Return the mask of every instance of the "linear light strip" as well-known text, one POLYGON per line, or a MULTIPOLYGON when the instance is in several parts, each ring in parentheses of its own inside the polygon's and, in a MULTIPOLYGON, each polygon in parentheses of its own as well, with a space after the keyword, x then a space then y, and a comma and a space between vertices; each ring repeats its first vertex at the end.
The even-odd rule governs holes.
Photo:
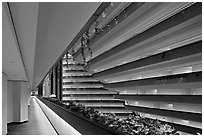
POLYGON ((81 135, 81 133, 80 133, 73 127, 65 121, 60 117, 53 111, 47 106, 38 99, 35 97, 36 100, 41 107, 42 111, 43 109, 44 111, 48 116, 47 116, 50 120, 51 122, 54 122, 54 121, 51 120, 54 120, 57 122, 57 127, 56 124, 56 123, 53 123, 53 124, 55 127, 55 128, 59 134, 70 135, 81 135))

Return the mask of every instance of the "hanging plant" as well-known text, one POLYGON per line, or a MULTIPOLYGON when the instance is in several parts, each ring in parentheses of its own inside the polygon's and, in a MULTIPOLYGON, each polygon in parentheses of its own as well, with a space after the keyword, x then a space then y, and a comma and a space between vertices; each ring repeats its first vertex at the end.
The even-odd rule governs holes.
POLYGON ((101 30, 97 27, 95 27, 95 35, 98 36, 98 35, 100 31, 101 30))
POLYGON ((104 113, 97 111, 92 108, 86 107, 84 105, 78 104, 74 101, 69 99, 67 103, 63 103, 56 98, 43 97, 43 98, 55 103, 67 109, 91 120, 92 121, 98 122, 110 128, 115 130, 119 133, 131 135, 179 135, 179 134, 175 129, 175 128, 169 125, 164 123, 157 119, 150 119, 143 117, 140 113, 136 112, 132 112, 128 117, 128 118, 123 119, 119 118, 113 113, 104 113))
POLYGON ((67 66, 67 70, 69 68, 68 61, 68 52, 65 54, 67 66))
POLYGON ((75 50, 73 46, 72 51, 72 55, 76 54, 75 53, 75 50))
POLYGON ((88 30, 85 32, 86 36, 86 44, 88 48, 91 58, 92 60, 92 53, 91 48, 89 44, 91 36, 91 35, 88 30))
POLYGON ((127 13, 125 8, 123 12, 124 12, 124 19, 127 18, 128 14, 127 13))
POLYGON ((106 18, 106 13, 104 12, 106 11, 102 12, 102 17, 105 18, 106 18))
POLYGON ((100 34, 101 28, 98 27, 99 23, 96 19, 95 24, 95 29, 94 30, 95 36, 98 36, 99 32, 100 34))
POLYGON ((81 41, 81 52, 83 60, 83 63, 86 64, 86 59, 84 53, 85 48, 84 50, 85 47, 84 43, 85 39, 84 36, 82 36, 81 41))

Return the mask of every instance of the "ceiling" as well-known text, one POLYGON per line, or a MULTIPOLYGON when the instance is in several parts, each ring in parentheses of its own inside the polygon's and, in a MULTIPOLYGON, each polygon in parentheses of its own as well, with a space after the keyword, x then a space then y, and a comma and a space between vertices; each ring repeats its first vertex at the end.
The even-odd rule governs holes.
POLYGON ((36 3, 32 2, 11 2, 9 4, 19 44, 17 44, 17 40, 13 29, 7 3, 3 3, 3 10, 2 21, 3 35, 2 40, 3 44, 2 49, 2 71, 7 75, 9 80, 24 80, 28 81, 30 86, 34 90, 39 83, 66 48, 76 35, 81 29, 96 10, 101 3, 91 2, 68 2, 64 3, 60 2, 51 3, 45 2, 36 3))
POLYGON ((18 45, 12 28, 10 23, 9 16, 8 12, 5 6, 6 5, 3 5, 2 10, 2 46, 2 71, 7 75, 9 80, 22 80, 27 81, 27 79, 23 64, 22 60, 21 59, 21 54, 20 54, 18 45))

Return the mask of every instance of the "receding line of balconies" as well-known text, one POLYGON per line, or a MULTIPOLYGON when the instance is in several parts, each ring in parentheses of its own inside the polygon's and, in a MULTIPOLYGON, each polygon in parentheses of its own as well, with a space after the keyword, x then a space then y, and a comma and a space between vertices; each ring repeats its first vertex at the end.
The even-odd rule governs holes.
MULTIPOLYGON (((151 7, 150 9, 146 8, 144 8, 149 10, 144 13, 139 16, 141 17, 135 17, 134 21, 133 21, 126 26, 117 30, 120 30, 116 33, 110 36, 107 36, 105 40, 102 41, 108 41, 106 42, 102 42, 105 44, 95 44, 96 46, 92 48, 93 56, 93 58, 107 51, 125 41, 129 39, 134 36, 139 34, 155 25, 172 16, 182 10, 189 6, 186 6, 178 4, 175 6, 176 5, 171 5, 170 3, 166 4, 167 5, 169 4, 169 7, 171 7, 171 11, 170 12, 168 6, 165 6, 165 4, 162 6, 160 6, 164 3, 160 3, 155 5, 157 7, 151 7), (156 9, 158 11, 155 13, 156 9), (141 20, 144 19, 144 22, 141 20), (151 15, 149 14, 152 13, 151 15), (160 13, 159 15, 157 14, 160 13)), ((127 49, 131 51, 131 48, 129 48, 127 49)), ((192 5, 188 3, 187 5, 191 6, 189 5, 192 5)), ((102 63, 102 65, 104 61, 103 61, 99 63, 102 63)), ((137 15, 134 16, 138 16, 138 13, 137 15)))
POLYGON ((93 93, 100 94, 108 92, 113 93, 119 93, 117 91, 113 90, 109 90, 102 88, 95 89, 87 88, 89 89, 86 89, 82 90, 84 89, 80 90, 81 89, 77 90, 77 89, 72 90, 68 89, 63 91, 63 94, 89 94, 93 93))
POLYGON ((92 77, 92 74, 75 74, 71 73, 73 74, 68 73, 66 74, 67 75, 63 74, 63 78, 67 78, 76 77, 74 78, 79 77, 83 77, 87 78, 88 77, 92 77))
POLYGON ((141 59, 119 66, 116 66, 116 67, 105 70, 94 74, 93 75, 94 78, 108 76, 106 75, 111 75, 115 73, 119 73, 127 71, 141 67, 142 67, 159 63, 165 62, 179 58, 185 57, 196 54, 202 53, 202 41, 197 41, 199 42, 192 43, 186 46, 181 47, 168 51, 154 55, 141 59))
MULTIPOLYGON (((108 94, 92 94, 94 93, 88 94, 64 94, 64 92, 62 96, 65 97, 94 97, 92 98, 97 97, 101 97, 99 96, 108 97, 112 97, 114 96, 110 93, 106 92, 108 94)), ((121 99, 117 99, 115 100, 119 100, 121 99)))
POLYGON ((81 95, 85 96, 86 95, 101 95, 99 96, 104 95, 118 95, 118 93, 116 92, 99 92, 96 91, 92 92, 77 92, 63 93, 64 98, 66 96, 70 96, 75 95, 73 96, 81 95))
POLYGON ((63 87, 64 85, 67 86, 65 85, 70 86, 95 86, 93 85, 97 86, 101 86, 102 84, 102 83, 98 81, 94 82, 96 81, 88 81, 84 82, 63 82, 63 87))
POLYGON ((63 83, 67 83, 65 82, 72 83, 77 83, 90 82, 94 82, 92 83, 96 82, 96 83, 100 81, 92 79, 78 79, 80 78, 76 79, 77 78, 73 79, 75 78, 71 79, 63 79, 63 83))
POLYGON ((125 101, 114 99, 109 98, 111 99, 106 98, 108 99, 104 98, 105 99, 93 99, 95 98, 91 99, 80 99, 74 98, 76 99, 67 99, 63 101, 70 100, 78 102, 94 102, 92 103, 97 102, 110 103, 117 102, 122 103, 125 101))
MULTIPOLYGON (((124 17, 125 15, 127 19, 127 17, 141 6, 145 3, 143 2, 132 2, 129 6, 124 9, 127 12, 122 12, 117 16, 117 20, 112 20, 112 21, 108 23, 108 25, 102 28, 104 30, 102 31, 96 36, 96 35, 90 40, 89 45, 89 46, 95 43, 98 39, 100 37, 104 36, 106 34, 112 29, 116 26, 122 21, 125 19, 124 17), (114 22, 118 21, 117 22, 117 23, 114 22)), ((78 56, 81 52, 82 49, 81 48, 77 50, 77 51, 74 55, 74 57, 78 56)))
POLYGON ((124 64, 143 58, 160 53, 165 51, 170 50, 187 45, 194 42, 202 40, 202 29, 201 31, 202 25, 202 19, 201 15, 199 15, 183 23, 165 31, 160 33, 159 34, 139 43, 134 46, 131 47, 123 50, 103 60, 102 61, 90 66, 89 70, 94 72, 96 73, 101 71, 107 69, 124 64))
MULTIPOLYGON (((105 25, 105 26, 101 28, 104 31, 100 31, 98 34, 91 38, 89 44, 91 45, 95 43, 98 39, 102 37, 106 34, 112 29, 116 26, 121 22, 124 20, 135 11, 141 6, 145 3, 143 2, 133 2, 128 5, 127 3, 127 7, 124 7, 122 12, 121 10, 121 14, 120 12, 119 15, 116 16, 114 20, 112 20, 105 25)), ((77 50, 81 52, 81 47, 80 50, 77 50)))
POLYGON ((67 91, 65 90, 70 91, 70 90, 73 91, 71 90, 75 91, 73 90, 81 91, 79 90, 83 91, 87 91, 85 90, 92 91, 107 91, 107 89, 101 88, 95 88, 91 87, 93 88, 63 88, 63 91, 67 91))
POLYGON ((84 98, 86 97, 82 98, 77 97, 79 98, 75 97, 63 97, 63 101, 68 100, 77 101, 81 102, 79 101, 84 102, 93 102, 97 101, 98 102, 103 101, 104 102, 108 101, 112 102, 116 101, 116 100, 110 97, 109 98, 105 96, 101 96, 104 98, 98 98, 94 97, 96 98, 88 97, 84 98))
POLYGON ((139 43, 134 46, 129 47, 131 48, 126 48, 119 52, 115 52, 114 54, 107 58, 90 66, 89 71, 92 71, 96 73, 107 69, 137 60, 143 58, 163 52, 168 50, 173 49, 187 45, 194 42, 202 40, 202 30, 201 32, 202 24, 202 20, 201 15, 199 15, 183 23, 165 31, 160 33, 157 35, 150 38, 139 43))
MULTIPOLYGON (((115 19, 113 20, 116 20, 117 17, 116 16, 122 13, 120 12, 124 10, 123 9, 127 8, 131 3, 132 6, 131 2, 117 2, 112 5, 111 3, 108 7, 107 7, 101 15, 98 15, 98 19, 97 17, 96 22, 98 23, 97 27, 99 28, 103 28, 103 30, 105 25, 106 27, 108 23, 110 23, 111 19, 112 21, 114 17, 115 19)), ((74 50, 77 51, 81 48, 80 42, 80 38, 75 44, 74 46, 74 50)), ((93 32, 96 26, 96 25, 94 22, 89 28, 89 32, 93 32)), ((96 37, 97 37, 96 34, 97 33, 95 33, 90 36, 90 41, 93 41, 93 38, 96 37)), ((97 34, 98 35, 101 35, 101 32, 98 33, 100 34, 97 34)), ((104 31, 105 30, 101 31, 104 32, 104 31)))
MULTIPOLYGON (((102 77, 98 77, 97 79, 104 81, 107 83, 112 83, 124 81, 142 79, 149 78, 153 77, 164 76, 168 75, 173 74, 178 70, 183 70, 179 72, 180 73, 189 73, 199 71, 203 70, 202 69, 202 53, 201 53, 190 56, 172 60, 165 62, 155 64, 142 67, 141 67, 134 69, 119 73, 116 73, 102 77), (200 69, 199 67, 200 64, 200 69)), ((178 72, 176 73, 178 74, 178 72)))
POLYGON ((77 63, 75 64, 62 64, 62 66, 74 66, 79 67, 83 67, 83 64, 77 63))
POLYGON ((85 72, 79 72, 75 71, 77 72, 63 72, 63 75, 66 76, 87 76, 92 75, 92 74, 85 72))
POLYGON ((63 82, 63 85, 76 84, 74 83, 79 84, 83 84, 81 85, 86 84, 103 84, 99 81, 87 81, 89 80, 82 82, 75 81, 71 82, 63 82))
POLYGON ((77 75, 79 76, 74 75, 71 75, 67 76, 63 76, 63 80, 65 78, 70 78, 68 79, 75 78, 92 78, 92 75, 77 75))
POLYGON ((191 113, 202 114, 202 104, 197 104, 181 103, 173 103, 161 102, 157 102, 149 101, 151 102, 145 101, 135 101, 137 102, 127 100, 127 105, 132 106, 150 108, 156 108, 158 109, 169 110, 182 112, 191 113), (145 103, 150 103, 148 104, 145 103))
MULTIPOLYGON (((164 84, 159 83, 161 84, 155 84, 151 85, 153 84, 146 85, 132 86, 114 87, 105 87, 107 86, 103 87, 110 90, 115 90, 119 92, 120 93, 124 94, 125 93, 133 93, 135 91, 136 94, 137 90, 145 90, 160 89, 158 90, 163 89, 173 89, 178 88, 176 89, 191 88, 200 88, 202 85, 202 81, 199 82, 194 82, 180 83, 166 84, 162 83, 164 84)), ((172 93, 174 94, 176 94, 176 93, 172 93)), ((180 94, 182 93, 177 93, 179 94, 180 94)), ((145 93, 148 94, 150 93, 145 93)), ((170 94, 171 94, 171 93, 167 93, 170 94)), ((151 92, 150 94, 152 94, 151 92)), ((188 94, 187 92, 186 94, 188 94)))
POLYGON ((92 76, 86 77, 88 76, 83 77, 79 76, 81 77, 77 76, 78 77, 74 76, 76 77, 64 76, 63 78, 63 82, 70 82, 68 81, 72 82, 79 81, 83 82, 84 81, 98 81, 94 79, 93 80, 92 76))
POLYGON ((199 3, 197 3, 187 8, 182 11, 158 24, 145 31, 126 41, 111 49, 98 56, 90 61, 86 67, 88 68, 88 67, 101 61, 123 50, 131 47, 138 43, 139 43, 162 32, 182 23, 196 16, 201 14, 202 12, 201 4, 199 3))
POLYGON ((143 101, 152 101, 163 102, 180 103, 187 103, 198 104, 202 104, 202 95, 159 95, 161 94, 153 95, 149 95, 145 94, 135 95, 133 94, 129 95, 125 94, 127 95, 115 95, 114 99, 115 98, 118 99, 129 100, 140 101, 138 100, 143 101))
POLYGON ((83 65, 78 65, 80 64, 76 65, 72 64, 74 65, 72 65, 62 64, 62 65, 63 70, 67 69, 65 70, 70 69, 83 69, 83 65))
POLYGON ((84 65, 76 62, 69 63, 71 62, 66 63, 68 62, 66 62, 61 63, 64 65, 69 65, 67 66, 72 65, 84 65))
POLYGON ((68 69, 67 67, 68 66, 63 66, 63 70, 68 70, 73 71, 77 70, 81 71, 84 70, 82 65, 81 68, 76 68, 78 67, 74 68, 75 67, 70 68, 70 65, 68 69))
MULTIPOLYGON (((134 88, 136 89, 131 90, 127 89, 121 90, 119 94, 122 96, 123 95, 154 95, 185 95, 202 95, 202 87, 201 89, 202 82, 195 82, 198 84, 192 83, 176 84, 180 86, 180 88, 176 88, 175 83, 174 85, 170 84, 170 86, 165 85, 161 88, 156 85, 154 87, 147 90, 147 86, 141 86, 144 87, 142 91, 138 86, 136 87, 134 88), (193 86, 197 86, 198 87, 193 87, 193 86)), ((117 91, 119 92, 118 89, 117 91)))
POLYGON ((65 70, 64 68, 63 72, 81 72, 79 73, 84 72, 85 74, 86 71, 82 69, 75 69, 69 70, 71 69, 67 70, 69 69, 65 70))
POLYGON ((152 108, 139 106, 131 106, 127 105, 126 107, 127 109, 131 109, 136 111, 141 112, 152 114, 154 114, 170 117, 179 118, 189 120, 201 122, 202 120, 202 114, 187 112, 180 111, 170 110, 156 108, 152 108))
POLYGON ((105 84, 104 85, 105 88, 117 88, 119 89, 121 87, 135 87, 139 86, 156 85, 162 85, 175 84, 190 83, 201 82, 202 80, 202 71, 198 71, 200 72, 187 73, 183 74, 171 75, 159 77, 149 78, 145 79, 135 80, 121 82, 105 84))
POLYGON ((87 88, 85 89, 89 88, 93 88, 98 89, 99 88, 103 88, 103 86, 63 86, 63 89, 69 89, 67 88, 71 89, 76 88, 76 89, 81 88, 87 88))
MULTIPOLYGON (((117 25, 121 27, 117 27, 113 28, 110 34, 109 33, 104 37, 100 38, 97 42, 90 46, 94 46, 92 47, 93 53, 95 49, 99 49, 95 46, 100 45, 101 42, 104 43, 104 41, 108 41, 109 38, 118 34, 125 35, 122 39, 123 42, 133 36, 132 35, 140 33, 155 25, 169 17, 172 16, 182 10, 192 5, 192 3, 188 3, 178 6, 178 4, 171 9, 175 9, 174 10, 170 10, 166 7, 160 3, 154 4, 156 3, 145 3, 140 9, 135 12, 134 12, 133 16, 132 16, 126 20, 122 23, 124 25, 117 25), (140 18, 141 19, 145 16, 149 16, 146 18, 149 18, 150 14, 148 14, 154 10, 153 15, 151 16, 155 16, 155 9, 159 10, 159 6, 161 8, 165 7, 163 10, 166 8, 167 12, 164 13, 163 16, 160 16, 156 19, 158 20, 151 19, 153 20, 149 25, 143 26, 143 28, 135 27, 138 22, 138 20, 141 27, 141 24, 142 26, 140 18), (130 26, 133 26, 136 28, 132 29, 130 28, 130 26), (124 29, 126 27, 128 28, 128 31, 127 30, 125 32, 124 29), (123 30, 123 32, 118 33, 120 32, 117 30, 123 30), (129 33, 127 35, 127 33, 129 30, 131 32, 129 33), (169 10, 170 13, 168 13, 169 10), (136 24, 134 23, 137 22, 136 24), (128 26, 124 26, 125 25, 126 25, 128 26), (139 30, 137 29, 139 28, 139 30), (117 31, 119 32, 116 32, 117 31)), ((93 56, 95 59, 95 56, 97 56, 102 53, 106 51, 106 50, 103 49, 99 51, 101 52, 101 53, 94 53, 93 56), (96 55, 94 54, 98 54, 96 55)), ((108 47, 108 51, 112 46, 113 48, 113 45, 110 47, 108 47)), ((78 55, 79 57, 79 51, 77 56, 75 56, 75 59, 78 55)), ((121 42, 115 42, 119 44, 121 42)), ((146 19, 146 24, 148 24, 147 21, 146 19)), ((109 44, 104 44, 107 45, 109 44)), ((171 6, 173 6, 172 4, 171 6)), ((119 41, 121 41, 120 39, 119 41)))

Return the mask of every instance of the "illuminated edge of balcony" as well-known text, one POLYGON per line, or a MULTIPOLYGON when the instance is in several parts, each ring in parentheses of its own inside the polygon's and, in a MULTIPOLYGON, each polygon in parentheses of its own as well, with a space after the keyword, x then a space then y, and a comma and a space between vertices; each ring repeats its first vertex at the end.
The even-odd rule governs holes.
POLYGON ((53 111, 42 102, 38 99, 35 96, 35 99, 45 114, 49 120, 50 122, 51 120, 52 124, 59 134, 74 135, 81 135, 81 133, 80 133, 74 128, 60 117, 53 111))

